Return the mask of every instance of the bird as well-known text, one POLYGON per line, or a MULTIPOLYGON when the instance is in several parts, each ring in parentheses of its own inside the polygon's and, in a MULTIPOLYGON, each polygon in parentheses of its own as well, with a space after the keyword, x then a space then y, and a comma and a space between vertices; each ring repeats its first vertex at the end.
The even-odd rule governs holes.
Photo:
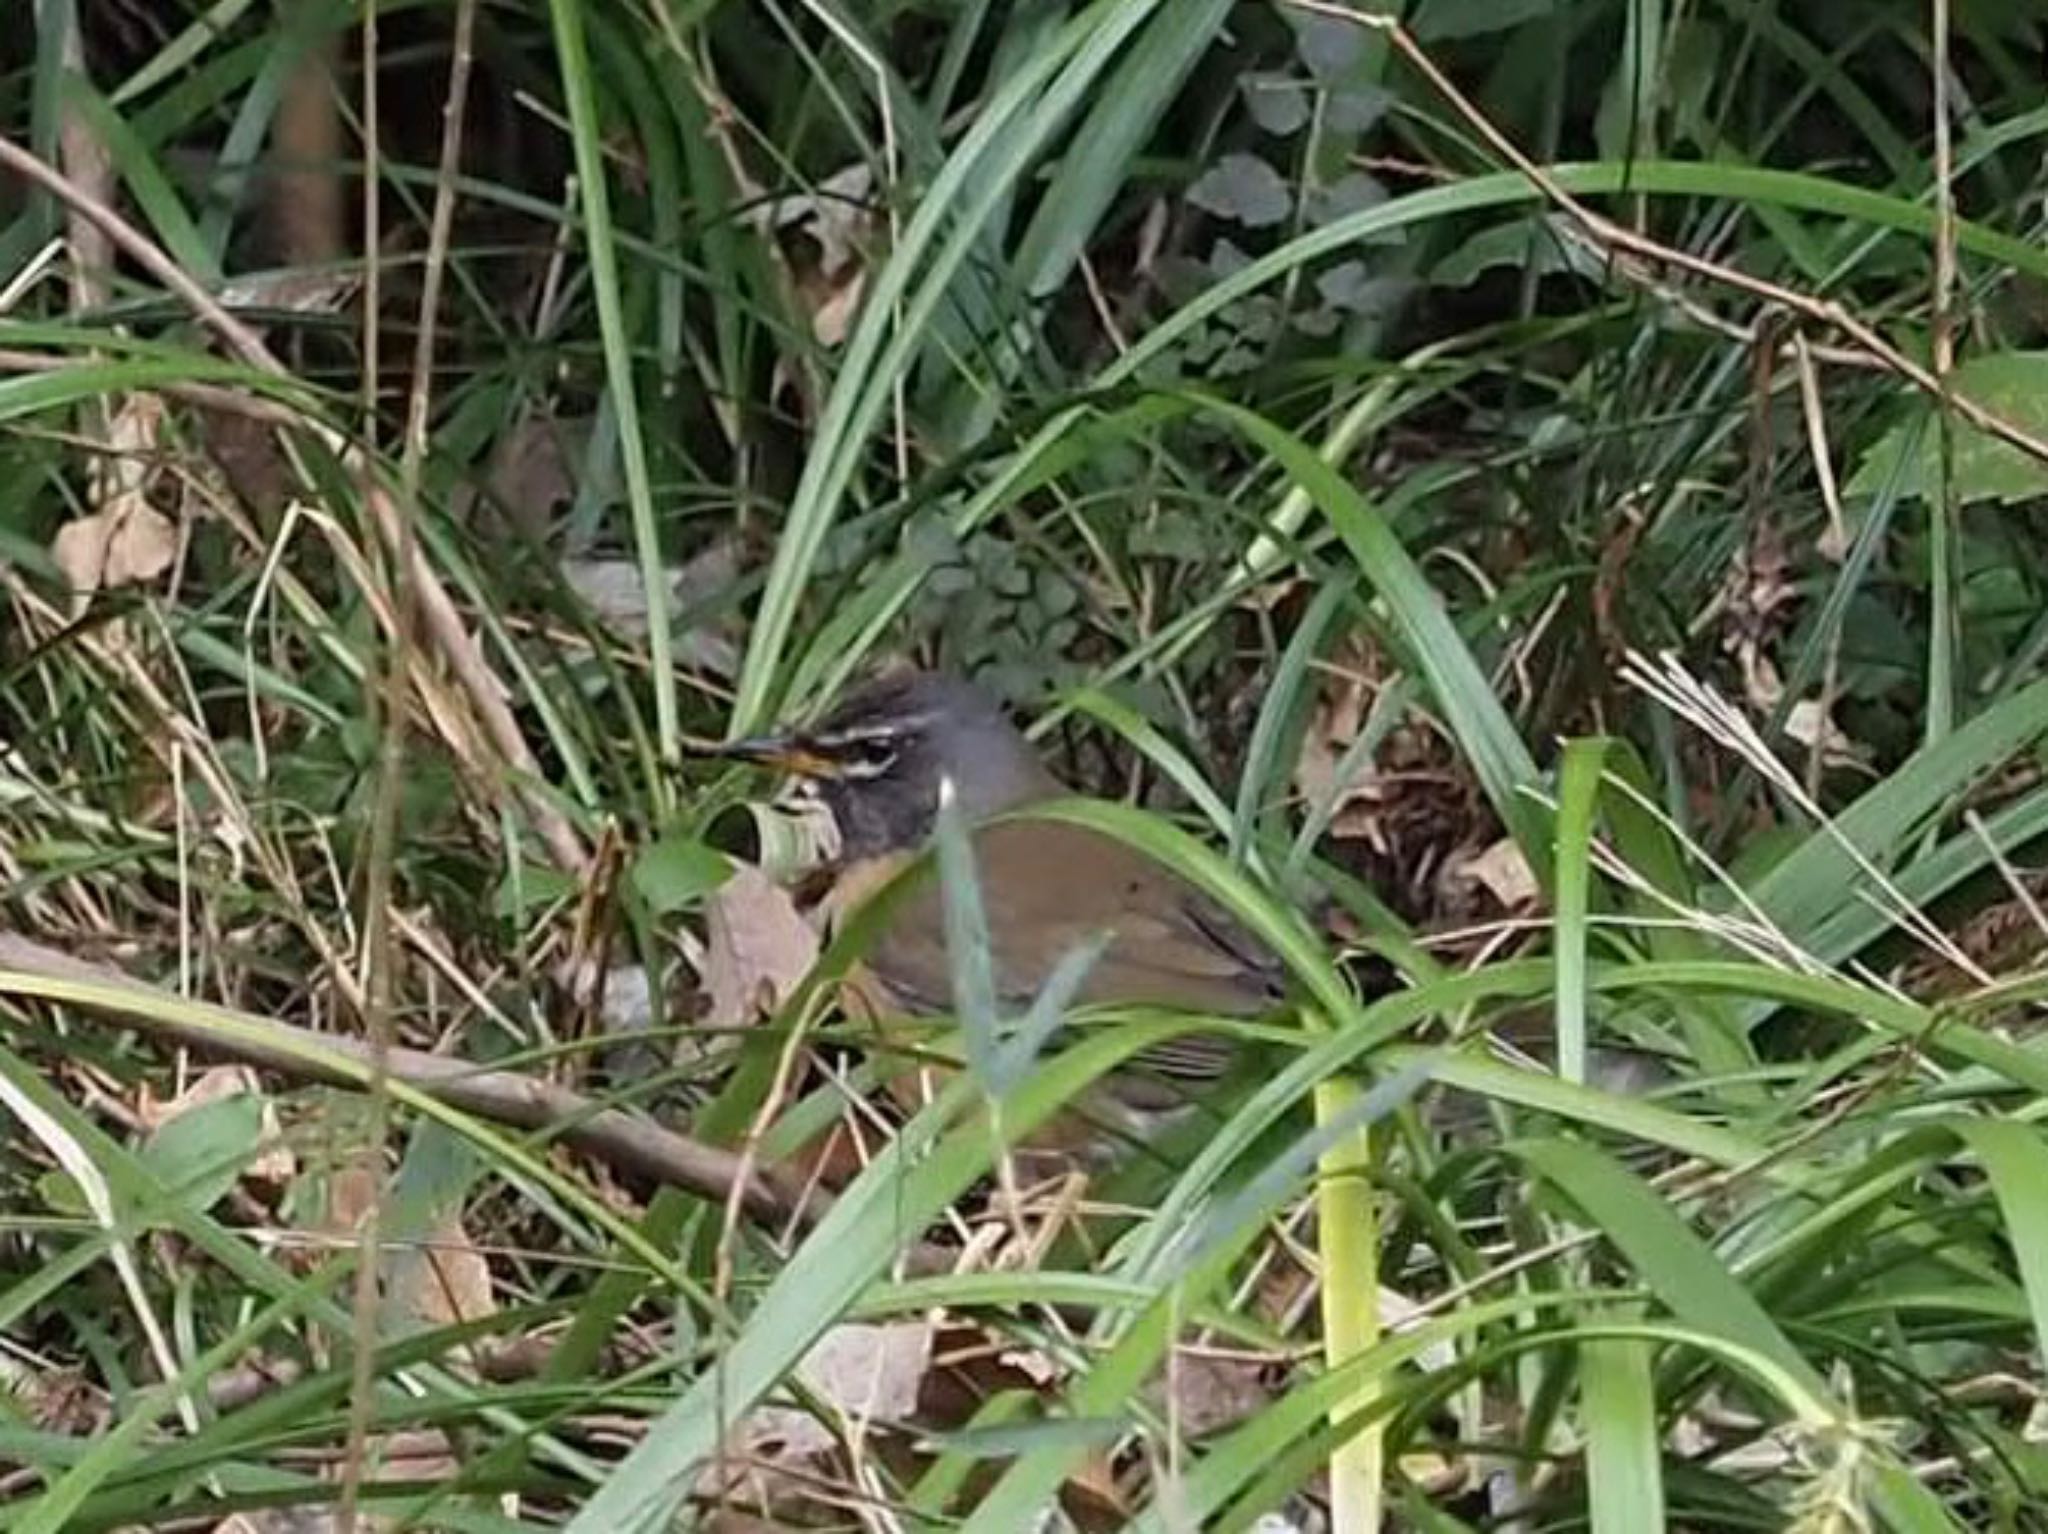
MULTIPOLYGON (((784 772, 828 814, 839 839, 830 905, 847 909, 932 844, 943 792, 950 792, 969 833, 988 927, 996 1001, 1006 1017, 1022 1017, 1063 957, 1092 942, 1104 943, 1073 996, 1074 1005, 1139 1005, 1243 1020, 1270 1013, 1285 1001, 1282 966, 1236 920, 1178 875, 1106 833, 1066 821, 999 818, 1070 793, 992 695, 955 673, 898 669, 859 685, 814 725, 726 742, 720 754, 784 772)), ((1121 1154, 1115 1141, 1146 1137, 1184 1113, 1234 1063, 1236 1041, 1209 1033, 1189 1033, 1143 1050, 1105 1079, 1074 1115, 1062 1115, 1024 1146, 1099 1161, 1121 1154)), ((927 878, 896 903, 865 955, 857 992, 875 1016, 928 1017, 953 1012, 942 890, 927 878)))

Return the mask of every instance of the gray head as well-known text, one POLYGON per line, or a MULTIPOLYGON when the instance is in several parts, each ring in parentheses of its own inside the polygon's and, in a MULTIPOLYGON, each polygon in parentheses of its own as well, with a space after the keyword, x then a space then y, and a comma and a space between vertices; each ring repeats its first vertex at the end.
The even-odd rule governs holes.
POLYGON ((785 768, 810 784, 832 812, 846 859, 863 858, 921 846, 933 830, 942 779, 949 780, 966 819, 980 820, 1061 791, 1028 742, 990 696, 959 677, 916 672, 886 676, 859 688, 810 729, 729 746, 726 751, 785 768))

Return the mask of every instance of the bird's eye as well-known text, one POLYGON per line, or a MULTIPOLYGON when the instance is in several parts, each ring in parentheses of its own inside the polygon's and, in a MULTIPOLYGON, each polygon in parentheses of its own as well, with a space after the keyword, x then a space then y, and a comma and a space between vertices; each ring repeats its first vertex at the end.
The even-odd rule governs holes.
POLYGON ((844 745, 842 757, 843 768, 849 776, 869 778, 881 776, 890 770, 898 759, 897 745, 892 739, 882 736, 864 736, 850 739, 844 745))

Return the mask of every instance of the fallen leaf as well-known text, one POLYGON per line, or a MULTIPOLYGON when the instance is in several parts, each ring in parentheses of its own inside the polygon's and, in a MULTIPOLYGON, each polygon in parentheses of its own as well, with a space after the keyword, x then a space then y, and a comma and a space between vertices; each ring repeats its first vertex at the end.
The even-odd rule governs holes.
POLYGON ((797 303, 809 314, 813 337, 822 347, 835 347, 844 341, 863 294, 867 272, 866 254, 882 227, 872 205, 872 173, 865 161, 852 163, 819 184, 815 192, 794 194, 769 201, 759 217, 762 225, 778 233, 789 229, 807 238, 814 251, 787 249, 797 303))
POLYGON ((754 866, 742 862, 706 902, 706 936, 701 978, 710 1003, 702 1021, 717 1028, 740 1027, 775 1011, 809 972, 819 954, 819 936, 801 915, 790 895, 754 866))
MULTIPOLYGON (((564 580, 597 619, 620 636, 638 640, 648 633, 647 591, 638 563, 620 559, 568 559, 560 566, 564 580)), ((740 580, 742 545, 738 538, 721 538, 669 572, 667 600, 670 616, 710 607, 714 600, 740 580)), ((739 651, 735 620, 729 616, 680 626, 675 634, 676 664, 728 679, 737 673, 739 651)))
POLYGON ((1036 1386, 1043 1387, 1060 1378, 1063 1372, 1045 1351, 1033 1348, 1004 1349, 997 1356, 999 1362, 1020 1372, 1036 1386))
MULTIPOLYGON (((365 1479, 421 1485, 450 1481, 461 1473, 462 1466, 446 1433, 437 1428, 427 1427, 370 1436, 365 1445, 364 1465, 365 1479)), ((381 1516, 358 1521, 358 1527, 376 1533, 401 1526, 397 1519, 381 1516)), ((327 1479, 339 1479, 339 1465, 329 1468, 327 1479)))
POLYGON ((1264 1359, 1225 1355, 1178 1348, 1162 1378, 1154 1382, 1150 1394, 1169 1414, 1177 1430, 1184 1438, 1201 1438, 1249 1418, 1271 1403, 1275 1393, 1268 1379, 1268 1364, 1264 1359))
POLYGON ((1830 716, 1818 699, 1805 699, 1795 703, 1788 711, 1784 726, 1786 735, 1811 750, 1819 748, 1824 762, 1831 765, 1853 765, 1862 763, 1862 755, 1855 743, 1830 716))
POLYGON ((578 461, 591 429, 588 420, 560 420, 540 410, 526 415, 499 436, 492 449, 484 476, 484 487, 490 498, 505 510, 515 525, 537 538, 544 538, 561 508, 576 499, 578 461))
POLYGON ((87 1440, 106 1429, 111 1413, 107 1396, 77 1368, 59 1367, 22 1375, 7 1382, 8 1396, 24 1410, 30 1426, 87 1440))
POLYGON ((333 1237, 352 1238, 360 1232, 365 1218, 379 1197, 379 1181, 367 1168, 352 1164, 336 1169, 326 1180, 325 1195, 319 1227, 322 1233, 333 1237))
POLYGON ((1382 798, 1382 788, 1369 761, 1341 784, 1337 777, 1342 759, 1363 728, 1369 701, 1368 687, 1362 678, 1336 677, 1315 708, 1304 734, 1293 775, 1293 785, 1312 811, 1328 806, 1328 834, 1340 840, 1371 836, 1382 798))
POLYGON ((337 1527, 332 1510, 320 1507, 304 1507, 263 1510, 237 1513, 213 1527, 209 1534, 330 1534, 337 1527))
POLYGON ((1751 708, 1758 713, 1768 713, 1776 708, 1783 695, 1783 684, 1773 661, 1754 644, 1740 644, 1735 648, 1742 673, 1745 699, 1751 708))
POLYGON ((1519 846, 1512 838, 1504 838, 1453 866, 1449 876, 1454 880, 1480 886, 1504 909, 1512 911, 1533 903, 1541 888, 1519 846))
POLYGON ((821 347, 835 348, 845 340, 865 289, 866 272, 856 267, 823 281, 806 285, 805 299, 810 304, 812 335, 821 347))
POLYGON ((105 455, 97 460, 93 493, 94 511, 61 527, 51 545, 51 556, 68 581, 78 608, 96 591, 154 579, 170 567, 177 550, 177 531, 172 521, 148 502, 147 494, 165 409, 158 395, 138 394, 130 396, 108 425, 105 455))
POLYGON ((1455 1458, 1440 1449, 1412 1451, 1401 1456, 1400 1465, 1403 1475, 1414 1482, 1432 1497, 1447 1498, 1467 1489, 1475 1478, 1472 1461, 1461 1457, 1455 1458))
POLYGON ((391 1297, 407 1320, 435 1327, 461 1324, 494 1315, 497 1311, 488 1261, 470 1239, 458 1210, 447 1210, 436 1219, 423 1242, 397 1252, 391 1271, 391 1297))
POLYGON ((155 1131, 173 1119, 198 1107, 243 1093, 255 1093, 261 1090, 255 1072, 249 1066, 225 1065, 205 1069, 172 1099, 159 1099, 148 1082, 142 1083, 135 1105, 136 1120, 146 1130, 155 1131))
MULTIPOLYGON (((922 1321, 884 1323, 844 1323, 826 1333, 797 1367, 797 1377, 811 1395, 852 1424, 906 1420, 914 1413, 932 1352, 932 1326, 922 1321)), ((812 1458, 835 1449, 840 1441, 831 1426, 804 1410, 767 1404, 749 1413, 731 1435, 724 1454, 712 1458, 698 1478, 698 1496, 742 1502, 764 1513, 789 1511, 814 1501, 816 1480, 799 1472, 812 1458)))
MULTIPOLYGON (((1120 1482, 1113 1456, 1105 1448, 1095 1447, 1088 1450, 1069 1474, 1061 1489, 1061 1503, 1069 1512, 1077 1529, 1090 1530, 1124 1528, 1131 1522, 1134 1509, 1120 1482)), ((1184 1517, 1179 1526, 1187 1526, 1184 1517)))
MULTIPOLYGON (((1800 699, 1787 710, 1782 730, 1789 738, 1811 750, 1818 747, 1827 766, 1862 766, 1863 758, 1855 742, 1842 731, 1818 699, 1800 699)), ((1768 714, 1776 710, 1784 698, 1784 686, 1775 665, 1754 646, 1742 646, 1737 653, 1744 677, 1745 700, 1756 714, 1768 714)))
POLYGON ((220 299, 225 308, 263 309, 301 314, 336 313, 359 291, 363 280, 359 273, 280 270, 236 277, 222 288, 220 299))
MULTIPOLYGON (((897 1421, 909 1418, 916 1410, 920 1388, 932 1356, 932 1326, 923 1320, 882 1323, 844 1323, 828 1331, 798 1365, 797 1377, 813 1395, 851 1421, 897 1421)), ((829 1427, 807 1411, 770 1405, 752 1412, 740 1432, 746 1452, 787 1462, 830 1450, 839 1441, 829 1427)))
POLYGON ((818 269, 831 275, 854 263, 875 222, 871 206, 872 172, 866 161, 855 161, 818 183, 815 193, 797 193, 769 200, 761 216, 767 227, 778 230, 792 228, 814 241, 818 248, 818 269))
POLYGON ((82 599, 97 591, 150 580, 167 570, 176 552, 176 531, 170 520, 148 504, 135 504, 125 511, 105 511, 74 520, 59 530, 51 546, 51 556, 68 581, 75 597, 82 599))
MULTIPOLYGON (((1431 1314, 1426 1308, 1400 1291, 1382 1285, 1379 1289, 1379 1310, 1381 1327, 1390 1334, 1410 1330, 1428 1320, 1431 1314)), ((1451 1369, 1458 1364, 1457 1346, 1451 1340, 1443 1339, 1426 1345, 1415 1357, 1415 1362, 1424 1372, 1436 1373, 1451 1369)))

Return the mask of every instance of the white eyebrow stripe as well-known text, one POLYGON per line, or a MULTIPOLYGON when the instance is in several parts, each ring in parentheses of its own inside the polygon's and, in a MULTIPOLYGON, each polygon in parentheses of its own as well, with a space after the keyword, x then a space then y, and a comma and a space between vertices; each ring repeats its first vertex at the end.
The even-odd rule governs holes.
POLYGON ((905 716, 872 724, 855 724, 819 731, 812 738, 815 743, 828 746, 873 741, 892 741, 905 734, 922 728, 932 721, 929 713, 913 716, 905 716))

